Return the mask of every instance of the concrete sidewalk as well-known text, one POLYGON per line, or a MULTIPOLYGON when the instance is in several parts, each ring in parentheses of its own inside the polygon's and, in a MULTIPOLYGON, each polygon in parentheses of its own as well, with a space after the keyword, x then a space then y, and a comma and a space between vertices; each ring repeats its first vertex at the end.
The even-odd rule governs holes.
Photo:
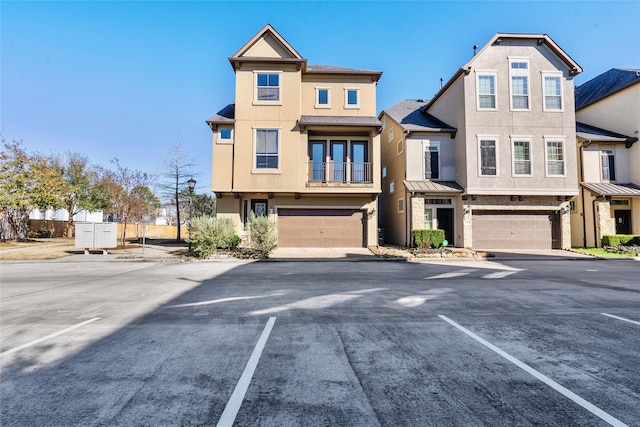
POLYGON ((340 261, 370 261, 383 259, 376 256, 367 248, 276 248, 265 261, 317 261, 321 260, 340 261))

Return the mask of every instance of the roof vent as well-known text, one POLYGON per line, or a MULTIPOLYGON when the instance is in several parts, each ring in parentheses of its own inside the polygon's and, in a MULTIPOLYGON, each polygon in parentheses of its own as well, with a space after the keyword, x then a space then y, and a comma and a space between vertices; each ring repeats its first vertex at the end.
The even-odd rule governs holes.
POLYGON ((474 54, 472 55, 476 56, 478 48, 478 45, 474 45, 473 48, 474 54))

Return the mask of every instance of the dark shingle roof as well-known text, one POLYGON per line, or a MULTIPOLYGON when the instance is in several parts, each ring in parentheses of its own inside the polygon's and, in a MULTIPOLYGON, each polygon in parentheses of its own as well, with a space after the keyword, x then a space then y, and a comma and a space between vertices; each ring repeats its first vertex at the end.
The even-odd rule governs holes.
POLYGON ((633 84, 640 82, 640 69, 626 69, 614 68, 577 87, 575 91, 575 102, 576 110, 579 110, 619 91, 633 84))
POLYGON ((374 81, 378 81, 382 75, 381 71, 348 68, 324 65, 307 65, 305 72, 309 74, 340 74, 363 75, 370 75, 374 77, 374 81))
POLYGON ((422 100, 413 100, 407 99, 400 102, 387 109, 382 111, 408 131, 427 131, 456 132, 456 129, 441 121, 430 114, 423 111, 423 107, 430 101, 422 100))
POLYGON ((235 121, 235 103, 231 103, 225 107, 206 121, 207 123, 212 124, 233 124, 235 121))
POLYGON ((302 127, 315 125, 318 126, 353 126, 376 127, 381 127, 382 125, 380 121, 376 117, 364 116, 316 116, 302 115, 297 123, 302 127))
POLYGON ((639 139, 637 138, 628 136, 582 123, 578 122, 576 124, 576 135, 587 140, 600 142, 604 142, 625 143, 629 149, 629 147, 639 139))

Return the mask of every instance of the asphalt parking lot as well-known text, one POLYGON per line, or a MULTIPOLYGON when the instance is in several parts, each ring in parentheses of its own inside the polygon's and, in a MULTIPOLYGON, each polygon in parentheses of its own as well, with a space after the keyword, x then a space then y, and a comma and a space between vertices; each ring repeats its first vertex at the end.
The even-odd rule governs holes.
POLYGON ((497 426, 533 425, 560 426, 640 425, 640 262, 629 260, 513 260, 502 261, 408 262, 21 262, 0 264, 0 423, 4 426, 202 425, 497 426))

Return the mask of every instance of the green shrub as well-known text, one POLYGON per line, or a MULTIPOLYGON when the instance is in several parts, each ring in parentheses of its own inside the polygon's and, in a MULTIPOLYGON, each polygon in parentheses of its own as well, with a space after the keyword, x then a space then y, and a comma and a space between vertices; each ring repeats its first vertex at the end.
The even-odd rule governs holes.
POLYGON ((207 258, 214 254, 219 249, 235 249, 239 244, 241 239, 235 232, 235 226, 233 220, 229 218, 215 218, 203 216, 204 217, 196 217, 191 220, 189 226, 189 238, 186 240, 191 243, 193 254, 199 258, 207 258))
POLYGON ((444 230, 437 229, 437 230, 417 229, 412 231, 413 237, 413 241, 415 246, 421 249, 436 248, 440 247, 445 239, 445 235, 444 230))
POLYGON ((623 246, 635 245, 640 246, 640 235, 606 235, 601 238, 601 243, 603 247, 608 246, 614 247, 623 246))
POLYGON ((275 223, 271 221, 265 216, 256 216, 252 213, 251 213, 248 221, 250 244, 261 256, 266 257, 277 247, 277 233, 275 223))

